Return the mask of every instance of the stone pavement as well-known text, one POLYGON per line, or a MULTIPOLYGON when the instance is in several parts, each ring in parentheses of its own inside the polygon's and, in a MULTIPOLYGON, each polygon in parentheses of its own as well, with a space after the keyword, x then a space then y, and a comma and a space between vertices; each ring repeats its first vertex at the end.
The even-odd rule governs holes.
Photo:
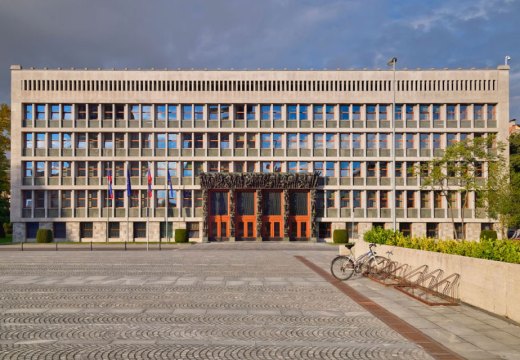
MULTIPOLYGON (((337 247, 323 244, 287 243, 213 243, 179 247, 165 251, 23 251, 0 251, 0 359, 48 358, 53 359, 306 359, 418 359, 445 358, 425 351, 426 347, 408 340, 362 307, 296 258, 301 256, 328 271, 330 261, 337 252, 337 247)), ((520 327, 467 306, 449 307, 430 307, 364 278, 354 278, 346 283, 463 357, 470 359, 520 359, 520 327)))

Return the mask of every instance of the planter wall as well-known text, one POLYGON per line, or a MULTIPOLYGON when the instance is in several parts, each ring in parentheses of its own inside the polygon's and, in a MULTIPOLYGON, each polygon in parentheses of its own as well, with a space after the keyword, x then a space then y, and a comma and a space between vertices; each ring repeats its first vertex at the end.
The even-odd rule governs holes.
MULTIPOLYGON (((460 274, 459 297, 461 301, 490 312, 520 322, 520 264, 513 264, 489 260, 410 249, 392 246, 378 245, 375 250, 378 254, 387 257, 386 251, 392 251, 391 259, 400 263, 407 263, 413 268, 428 264, 430 271, 440 268, 444 271, 444 275, 448 276, 454 273, 460 274)), ((368 251, 368 243, 358 240, 353 250, 358 255, 368 251)), ((340 253, 345 252, 345 248, 340 245, 340 253)))

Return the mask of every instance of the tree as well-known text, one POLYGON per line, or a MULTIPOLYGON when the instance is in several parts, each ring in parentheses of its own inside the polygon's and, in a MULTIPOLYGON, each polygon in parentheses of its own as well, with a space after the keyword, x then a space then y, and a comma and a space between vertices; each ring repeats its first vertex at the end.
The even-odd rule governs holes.
POLYGON ((10 117, 11 113, 8 105, 2 104, 0 107, 0 223, 10 222, 10 215, 9 210, 10 206, 9 202, 10 192, 10 162, 7 155, 10 150, 10 117))
POLYGON ((448 207, 454 230, 454 238, 458 239, 455 222, 455 208, 460 205, 460 214, 463 231, 463 238, 465 238, 465 217, 464 210, 468 202, 469 194, 474 193, 478 194, 484 192, 488 187, 489 178, 483 177, 485 164, 490 169, 497 169, 505 164, 503 153, 505 149, 504 143, 495 144, 495 138, 491 136, 487 138, 478 137, 461 141, 451 145, 446 149, 442 157, 437 157, 420 166, 422 181, 422 188, 437 191, 447 200, 448 207), (453 201, 453 195, 460 194, 461 200, 458 204, 453 201))
POLYGON ((520 227, 520 187, 520 133, 516 133, 511 135, 509 139, 510 161, 509 168, 502 166, 492 167, 489 172, 489 179, 486 189, 482 192, 481 203, 488 216, 499 221, 501 230, 502 238, 506 238, 506 232, 508 228, 516 228, 520 227))

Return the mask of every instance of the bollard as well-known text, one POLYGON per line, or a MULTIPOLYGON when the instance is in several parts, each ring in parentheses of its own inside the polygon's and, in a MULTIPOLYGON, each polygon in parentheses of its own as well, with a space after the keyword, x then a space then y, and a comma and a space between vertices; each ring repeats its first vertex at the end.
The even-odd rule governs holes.
POLYGON ((23 244, 25 243, 21 242, 21 251, 24 251, 23 244))
POLYGON ((125 241, 125 252, 127 249, 127 243, 125 241))
POLYGON ((55 251, 58 251, 58 244, 56 241, 55 246, 55 251))
POLYGON ((93 250, 92 245, 92 240, 90 243, 90 251, 92 251, 93 250))
POLYGON ((159 251, 161 251, 161 245, 162 243, 160 238, 159 245, 159 251))

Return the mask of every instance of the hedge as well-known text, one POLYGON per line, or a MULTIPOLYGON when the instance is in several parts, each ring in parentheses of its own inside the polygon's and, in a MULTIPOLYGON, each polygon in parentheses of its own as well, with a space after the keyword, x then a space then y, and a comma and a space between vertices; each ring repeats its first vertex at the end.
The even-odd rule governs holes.
POLYGON ((348 232, 346 229, 335 229, 333 233, 333 242, 337 244, 343 244, 348 243, 349 239, 348 232))
POLYGON ((184 243, 188 242, 188 233, 186 229, 176 229, 175 232, 175 242, 178 243, 184 243))
POLYGON ((452 240, 441 240, 424 237, 405 237, 401 232, 388 229, 373 228, 365 233, 364 238, 366 242, 395 246, 414 249, 436 252, 485 259, 520 264, 520 241, 508 240, 501 240, 485 237, 478 241, 452 240))
POLYGON ((482 230, 480 234, 480 239, 485 239, 483 238, 491 239, 495 240, 498 239, 497 232, 493 230, 482 230))
POLYGON ((49 243, 53 241, 53 234, 52 230, 48 229, 38 229, 36 237, 36 242, 39 243, 49 243))

